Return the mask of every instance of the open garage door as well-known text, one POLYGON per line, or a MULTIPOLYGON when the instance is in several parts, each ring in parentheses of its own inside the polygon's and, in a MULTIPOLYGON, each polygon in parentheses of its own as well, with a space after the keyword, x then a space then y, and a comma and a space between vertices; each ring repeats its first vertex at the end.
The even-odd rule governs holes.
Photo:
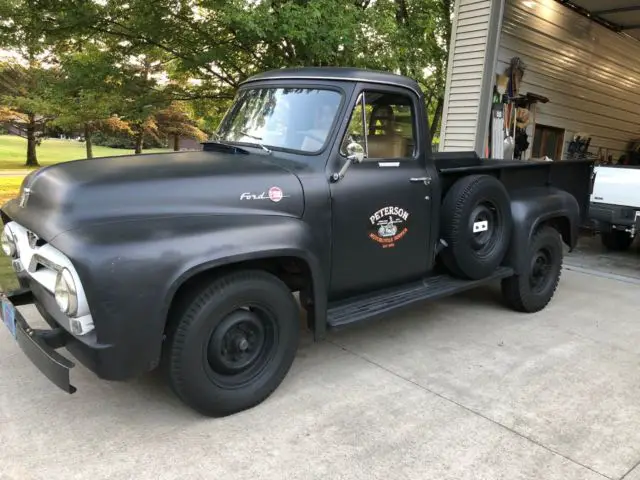
POLYGON ((499 0, 492 2, 473 0, 457 0, 456 5, 439 151, 475 150, 478 155, 499 158, 541 159, 562 160, 577 155, 590 155, 605 163, 624 159, 640 137, 640 2, 624 0, 499 0), (502 122, 502 131, 491 133, 502 122), (506 137, 507 149, 500 145, 506 137), (492 39, 492 31, 500 33, 492 39), (517 103, 513 97, 521 97, 517 103))
POLYGON ((561 2, 570 8, 574 9, 579 13, 598 22, 614 31, 622 32, 640 41, 640 3, 636 0, 561 0, 561 2))

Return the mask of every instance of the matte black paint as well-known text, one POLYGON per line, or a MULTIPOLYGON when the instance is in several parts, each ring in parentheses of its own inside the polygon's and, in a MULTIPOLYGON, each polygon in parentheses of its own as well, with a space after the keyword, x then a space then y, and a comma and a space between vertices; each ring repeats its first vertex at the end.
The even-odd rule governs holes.
POLYGON ((569 228, 567 231, 561 231, 564 241, 572 250, 578 241, 578 230, 580 223, 580 209, 576 198, 565 191, 550 187, 533 187, 516 191, 511 193, 511 207, 514 224, 513 236, 507 258, 507 264, 515 269, 516 273, 522 273, 528 268, 527 247, 534 232, 544 221, 563 219, 569 228))
MULTIPOLYGON (((86 292, 96 330, 81 339, 72 339, 67 346, 75 357, 103 378, 118 380, 132 377, 157 366, 169 307, 177 291, 188 279, 206 270, 257 258, 294 257, 304 261, 312 274, 315 338, 322 338, 327 327, 327 304, 339 300, 343 306, 383 287, 399 290, 434 274, 440 203, 449 186, 461 176, 482 172, 498 176, 514 198, 512 208, 516 224, 508 265, 518 270, 523 262, 522 255, 537 224, 554 217, 565 217, 571 226, 564 240, 571 246, 575 245, 578 218, 585 213, 590 162, 537 163, 496 161, 438 155, 434 159, 422 93, 415 81, 396 75, 352 69, 292 69, 265 73, 249 79, 241 88, 260 86, 319 86, 339 89, 345 95, 325 149, 313 156, 283 151, 264 152, 261 148, 244 145, 239 149, 206 143, 204 151, 105 158, 71 162, 45 168, 24 180, 32 192, 25 209, 15 199, 3 206, 3 220, 13 219, 55 246, 73 261, 86 292), (396 168, 382 168, 374 161, 352 166, 340 182, 331 184, 330 178, 345 162, 338 149, 358 94, 363 89, 401 91, 413 98, 418 136, 418 156, 396 168), (409 210, 408 234, 391 249, 382 249, 369 238, 369 216, 381 207, 398 205, 409 210), (261 194, 273 186, 281 187, 286 197, 279 202, 240 199, 242 193, 261 194), (411 177, 431 177, 430 185, 410 182, 411 177)), ((52 295, 36 285, 32 285, 35 297, 54 317, 58 314, 52 295)))
POLYGON ((492 281, 505 278, 514 275, 514 270, 508 267, 499 267, 490 277, 479 280, 464 280, 445 274, 436 275, 424 278, 419 281, 404 284, 397 287, 387 288, 347 299, 330 304, 328 314, 328 323, 332 330, 340 329, 353 324, 377 319, 389 313, 397 312, 418 302, 438 299, 480 286, 492 281))

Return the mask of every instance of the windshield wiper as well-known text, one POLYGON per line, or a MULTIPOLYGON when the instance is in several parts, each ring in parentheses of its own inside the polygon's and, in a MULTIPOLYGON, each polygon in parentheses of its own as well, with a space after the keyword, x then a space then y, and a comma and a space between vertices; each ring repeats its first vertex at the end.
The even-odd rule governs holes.
POLYGON ((265 151, 270 154, 273 152, 263 144, 261 143, 262 139, 261 137, 258 137, 250 134, 244 131, 240 131, 241 134, 248 137, 252 138, 258 141, 257 144, 265 151))
POLYGON ((227 150, 236 153, 242 153, 247 154, 250 152, 245 149, 238 146, 222 140, 220 135, 215 131, 211 136, 209 140, 203 142, 203 150, 213 150, 217 151, 221 149, 217 148, 207 147, 213 145, 215 145, 223 147, 227 150))

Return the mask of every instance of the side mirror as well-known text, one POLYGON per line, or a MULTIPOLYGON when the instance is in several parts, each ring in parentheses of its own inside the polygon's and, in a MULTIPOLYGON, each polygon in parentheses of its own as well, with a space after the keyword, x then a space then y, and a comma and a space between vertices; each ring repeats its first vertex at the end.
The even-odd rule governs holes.
POLYGON ((353 163, 361 163, 364 159, 365 154, 364 149, 360 144, 356 142, 352 142, 347 146, 347 150, 348 158, 353 163))
POLYGON ((356 142, 350 142, 346 148, 348 156, 347 155, 347 160, 342 167, 339 172, 332 174, 331 180, 335 183, 344 178, 345 173, 352 163, 359 163, 363 162, 365 155, 364 149, 361 145, 356 142))

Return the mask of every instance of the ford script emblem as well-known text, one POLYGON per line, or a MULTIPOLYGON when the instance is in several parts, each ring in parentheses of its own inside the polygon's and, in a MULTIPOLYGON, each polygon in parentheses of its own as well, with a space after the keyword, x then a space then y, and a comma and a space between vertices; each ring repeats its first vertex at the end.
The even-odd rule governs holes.
POLYGON ((21 195, 19 203, 19 206, 23 208, 26 206, 29 197, 31 192, 30 188, 24 188, 21 195))

